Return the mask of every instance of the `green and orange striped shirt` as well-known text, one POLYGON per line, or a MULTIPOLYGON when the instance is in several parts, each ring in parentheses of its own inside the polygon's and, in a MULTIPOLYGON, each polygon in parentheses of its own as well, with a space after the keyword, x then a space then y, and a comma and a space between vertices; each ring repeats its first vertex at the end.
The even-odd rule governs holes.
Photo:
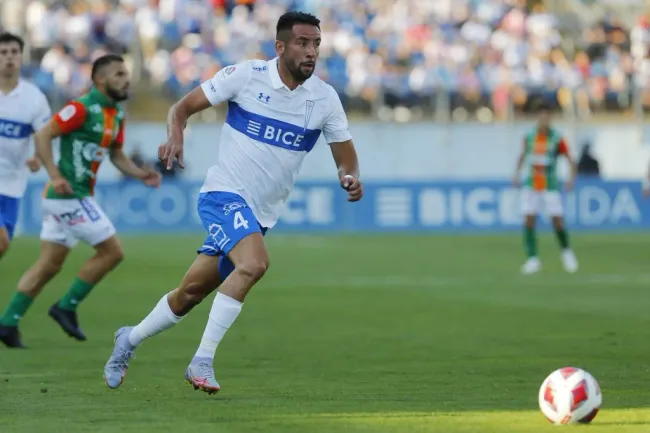
POLYGON ((528 169, 528 176, 525 184, 534 190, 541 191, 555 191, 559 189, 559 180, 557 174, 557 162, 559 155, 568 155, 568 146, 565 139, 557 130, 550 128, 545 131, 540 130, 536 128, 527 135, 524 140, 525 163, 528 169))
POLYGON ((60 199, 81 198, 93 195, 97 172, 101 164, 111 149, 122 148, 124 139, 124 113, 122 109, 105 95, 93 87, 88 93, 64 106, 53 118, 61 132, 60 145, 60 157, 58 165, 60 173, 72 186, 73 194, 62 195, 57 193, 49 183, 44 192, 45 197, 51 199, 60 199))

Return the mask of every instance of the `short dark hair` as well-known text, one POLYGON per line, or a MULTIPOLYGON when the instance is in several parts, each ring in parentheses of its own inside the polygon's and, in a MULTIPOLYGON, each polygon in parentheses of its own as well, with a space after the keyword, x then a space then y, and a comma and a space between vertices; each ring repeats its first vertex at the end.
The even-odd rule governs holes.
POLYGON ((5 44, 14 42, 18 44, 22 53, 23 50, 25 45, 24 40, 20 37, 14 34, 8 32, 4 32, 0 34, 0 44, 5 44))
POLYGON ((295 24, 304 24, 316 26, 320 31, 320 20, 315 16, 308 13, 296 11, 285 12, 279 19, 276 28, 276 39, 280 40, 282 39, 286 39, 288 33, 290 34, 295 24))
POLYGON ((552 111, 551 106, 550 104, 545 101, 542 101, 538 103, 536 109, 537 113, 549 113, 552 111))
POLYGON ((94 82, 98 73, 105 67, 114 62, 124 63, 124 59, 122 56, 115 54, 107 54, 98 58, 94 61, 92 65, 91 76, 91 80, 94 82))

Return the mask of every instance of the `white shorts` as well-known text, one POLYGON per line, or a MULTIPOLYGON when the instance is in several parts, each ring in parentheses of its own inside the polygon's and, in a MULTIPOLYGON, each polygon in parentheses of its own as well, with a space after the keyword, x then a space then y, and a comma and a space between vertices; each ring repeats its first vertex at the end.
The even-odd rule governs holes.
POLYGON ((549 217, 560 217, 564 215, 564 212, 561 195, 559 191, 538 191, 527 188, 523 188, 521 191, 521 208, 524 216, 537 215, 544 209, 549 217))
POLYGON ((101 208, 91 196, 83 199, 43 199, 42 205, 44 217, 40 239, 72 248, 81 240, 93 246, 105 241, 116 234, 115 228, 101 208))

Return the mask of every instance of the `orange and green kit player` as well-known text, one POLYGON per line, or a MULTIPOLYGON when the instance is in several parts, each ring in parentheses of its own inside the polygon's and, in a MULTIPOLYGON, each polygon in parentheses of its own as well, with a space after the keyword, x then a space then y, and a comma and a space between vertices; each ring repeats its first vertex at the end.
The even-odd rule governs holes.
POLYGON ((527 260, 521 269, 524 274, 532 274, 541 270, 541 262, 537 253, 537 239, 535 230, 536 226, 537 216, 543 208, 550 217, 560 246, 562 250, 561 257, 563 265, 566 271, 572 273, 578 270, 578 262, 574 253, 570 247, 568 235, 564 220, 564 212, 561 193, 561 184, 557 172, 557 165, 559 157, 565 157, 571 166, 571 174, 565 186, 565 190, 572 190, 576 174, 576 166, 570 154, 566 140, 559 131, 551 126, 550 119, 550 109, 545 105, 539 108, 538 124, 524 139, 522 151, 518 159, 514 181, 515 186, 521 186, 521 174, 522 168, 526 167, 526 173, 521 192, 521 202, 524 219, 524 242, 527 255, 527 260))
POLYGON ((124 110, 117 104, 128 96, 129 76, 122 57, 115 55, 105 55, 94 62, 91 75, 94 86, 88 93, 64 106, 43 129, 35 135, 36 148, 50 179, 44 191, 42 205, 44 217, 41 235, 40 257, 23 275, 7 308, 0 318, 0 341, 10 348, 24 348, 18 330, 18 324, 42 289, 61 269, 71 249, 81 240, 94 248, 95 253, 82 267, 66 294, 49 308, 49 316, 70 336, 81 341, 87 339, 78 324, 77 308, 100 280, 119 264, 124 255, 113 224, 93 197, 98 169, 106 156, 126 176, 137 178, 149 186, 159 187, 161 174, 153 170, 139 168, 127 157, 122 148, 124 143, 124 110), (53 137, 60 137, 60 158, 58 164, 53 163, 52 142, 53 137))

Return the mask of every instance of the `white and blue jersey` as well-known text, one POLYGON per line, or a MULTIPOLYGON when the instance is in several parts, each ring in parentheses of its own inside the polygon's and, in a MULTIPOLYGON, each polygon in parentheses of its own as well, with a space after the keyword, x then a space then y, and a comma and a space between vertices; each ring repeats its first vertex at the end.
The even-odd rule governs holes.
POLYGON ((26 189, 29 173, 26 162, 30 155, 30 136, 42 128, 49 122, 51 115, 50 107, 45 96, 35 85, 21 79, 15 89, 6 95, 0 91, 0 227, 5 227, 12 237, 18 215, 19 201, 26 189))
POLYGON ((253 60, 224 68, 200 86, 212 105, 228 101, 228 114, 222 130, 217 162, 208 172, 199 199, 199 213, 209 235, 200 253, 227 254, 237 242, 250 233, 271 228, 276 224, 294 187, 295 181, 305 156, 313 149, 322 133, 328 144, 351 140, 347 119, 338 95, 332 87, 314 75, 293 91, 280 80, 277 58, 269 61, 253 60))

